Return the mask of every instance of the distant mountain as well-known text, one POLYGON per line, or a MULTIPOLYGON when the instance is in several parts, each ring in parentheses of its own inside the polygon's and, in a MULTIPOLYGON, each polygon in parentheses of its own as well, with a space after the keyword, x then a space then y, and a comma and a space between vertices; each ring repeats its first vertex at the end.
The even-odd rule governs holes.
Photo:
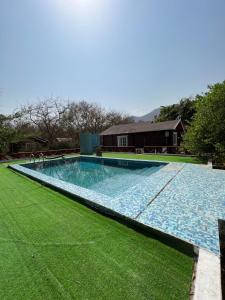
POLYGON ((158 109, 155 109, 149 113, 145 115, 138 117, 140 116, 132 116, 132 118, 133 118, 135 122, 150 122, 154 121, 155 117, 159 117, 158 116, 160 112, 160 108, 156 108, 158 109))

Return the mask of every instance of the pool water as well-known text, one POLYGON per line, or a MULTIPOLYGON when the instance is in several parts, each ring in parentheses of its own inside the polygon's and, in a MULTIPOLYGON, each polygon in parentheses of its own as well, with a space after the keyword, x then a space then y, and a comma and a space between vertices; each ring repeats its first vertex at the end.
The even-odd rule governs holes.
POLYGON ((108 196, 116 196, 122 193, 132 186, 140 183, 152 174, 160 169, 164 164, 149 162, 135 162, 126 160, 102 159, 87 157, 80 157, 71 159, 52 161, 47 161, 43 163, 30 164, 29 168, 33 169, 46 175, 89 189, 93 190, 96 192, 104 194, 108 196))

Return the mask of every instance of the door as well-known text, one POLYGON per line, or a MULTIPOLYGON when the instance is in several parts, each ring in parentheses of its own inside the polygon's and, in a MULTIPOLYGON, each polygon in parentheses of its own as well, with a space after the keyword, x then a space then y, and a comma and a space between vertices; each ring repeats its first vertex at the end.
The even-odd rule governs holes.
POLYGON ((120 147, 124 147, 128 146, 128 136, 117 136, 117 146, 120 147))

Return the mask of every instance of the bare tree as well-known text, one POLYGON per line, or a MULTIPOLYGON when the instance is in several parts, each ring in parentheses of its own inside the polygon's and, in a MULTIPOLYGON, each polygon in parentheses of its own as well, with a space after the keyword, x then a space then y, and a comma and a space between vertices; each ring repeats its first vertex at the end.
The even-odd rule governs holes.
POLYGON ((29 132, 29 134, 31 129, 36 134, 40 134, 48 140, 50 145, 54 144, 56 137, 72 137, 75 144, 79 142, 79 133, 83 132, 98 133, 113 125, 124 123, 128 123, 132 121, 130 117, 114 111, 107 112, 104 108, 94 103, 89 103, 85 101, 66 103, 59 98, 50 97, 40 101, 38 103, 29 105, 22 108, 21 113, 21 118, 17 120, 17 128, 29 132))
POLYGON ((57 136, 57 132, 59 128, 62 119, 67 109, 68 105, 63 105, 62 100, 58 98, 51 97, 40 101, 36 104, 29 105, 22 108, 22 112, 24 119, 36 126, 39 130, 48 140, 51 145, 57 136))
POLYGON ((77 102, 73 102, 69 104, 68 109, 64 115, 63 119, 65 127, 72 131, 76 133, 82 132, 99 133, 106 128, 116 124, 127 123, 132 122, 132 119, 128 116, 114 111, 108 112, 100 106, 94 103, 89 103, 85 101, 77 102))
POLYGON ((76 103, 74 102, 69 105, 68 113, 65 115, 65 119, 67 122, 67 126, 68 124, 70 128, 71 126, 75 131, 82 132, 86 131, 94 133, 98 131, 104 121, 104 118, 105 114, 103 109, 97 105, 92 103, 89 103, 85 101, 83 101, 76 103))
POLYGON ((134 121, 132 117, 126 114, 123 114, 119 112, 113 111, 111 111, 106 114, 106 122, 104 128, 104 129, 110 127, 114 125, 124 124, 133 123, 134 121))

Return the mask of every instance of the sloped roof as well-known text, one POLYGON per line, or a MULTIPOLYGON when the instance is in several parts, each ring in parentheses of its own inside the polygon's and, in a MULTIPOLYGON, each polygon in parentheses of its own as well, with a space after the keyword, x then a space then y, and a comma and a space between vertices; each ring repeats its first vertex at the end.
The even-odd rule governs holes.
POLYGON ((160 131, 171 130, 175 130, 177 126, 181 121, 182 120, 171 120, 173 121, 169 121, 154 123, 148 122, 134 123, 118 125, 113 126, 107 129, 100 134, 102 135, 114 135, 123 134, 143 132, 160 131))

